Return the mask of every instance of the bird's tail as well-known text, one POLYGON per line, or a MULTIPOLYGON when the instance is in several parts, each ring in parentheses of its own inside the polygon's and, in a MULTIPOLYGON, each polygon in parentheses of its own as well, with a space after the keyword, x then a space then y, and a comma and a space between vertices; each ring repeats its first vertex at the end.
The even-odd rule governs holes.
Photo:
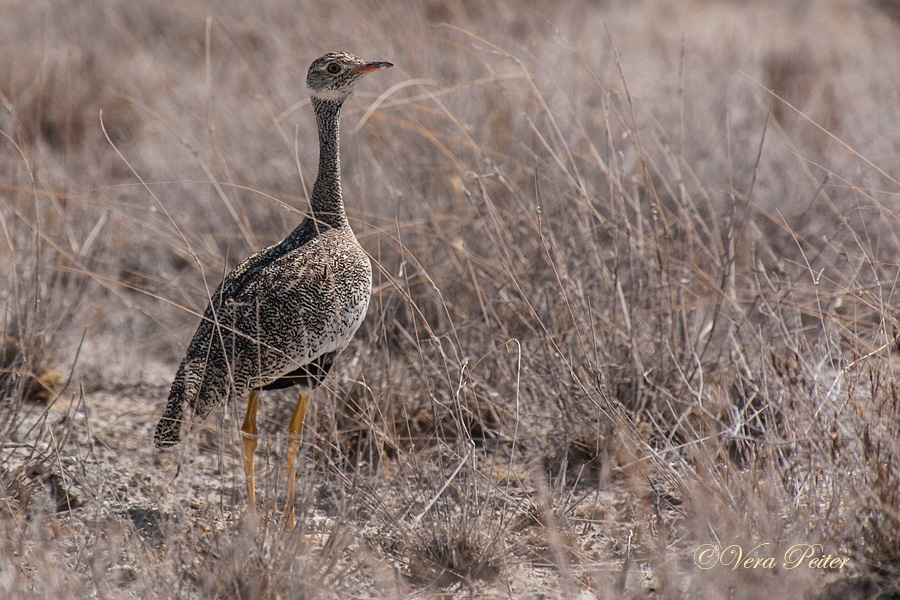
POLYGON ((158 422, 154 436, 155 445, 161 449, 177 444, 181 439, 181 434, 185 409, 193 395, 186 384, 186 369, 181 368, 178 372, 170 390, 166 407, 163 415, 158 422))
POLYGON ((157 448, 162 449, 178 443, 181 438, 181 429, 184 404, 179 402, 174 404, 170 402, 166 410, 157 425, 154 437, 154 441, 157 448))

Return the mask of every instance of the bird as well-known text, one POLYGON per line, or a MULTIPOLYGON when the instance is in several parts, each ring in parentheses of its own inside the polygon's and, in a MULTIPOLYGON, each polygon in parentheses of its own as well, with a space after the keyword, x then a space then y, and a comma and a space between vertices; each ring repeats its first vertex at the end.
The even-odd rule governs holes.
POLYGON ((371 298, 372 270, 370 260, 353 233, 345 211, 341 185, 339 126, 342 105, 365 74, 394 66, 386 61, 367 62, 347 52, 331 52, 311 62, 305 81, 316 120, 319 151, 318 173, 309 198, 309 214, 281 241, 242 260, 218 285, 178 368, 154 436, 155 445, 162 450, 180 442, 184 429, 194 429, 215 407, 234 398, 249 397, 241 429, 242 449, 248 485, 248 502, 251 512, 255 509, 255 454, 259 437, 256 419, 261 392, 298 386, 301 390, 288 428, 287 447, 288 492, 285 511, 285 526, 294 526, 294 458, 301 445, 304 422, 312 394, 327 376, 339 354, 345 349, 363 321, 371 298))

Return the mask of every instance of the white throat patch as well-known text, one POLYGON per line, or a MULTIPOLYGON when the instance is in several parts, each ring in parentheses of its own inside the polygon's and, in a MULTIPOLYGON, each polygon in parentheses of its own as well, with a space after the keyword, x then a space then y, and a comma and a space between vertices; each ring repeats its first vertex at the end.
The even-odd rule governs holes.
POLYGON ((318 90, 314 91, 308 88, 309 96, 328 101, 337 101, 344 100, 348 94, 346 91, 328 90, 318 90))

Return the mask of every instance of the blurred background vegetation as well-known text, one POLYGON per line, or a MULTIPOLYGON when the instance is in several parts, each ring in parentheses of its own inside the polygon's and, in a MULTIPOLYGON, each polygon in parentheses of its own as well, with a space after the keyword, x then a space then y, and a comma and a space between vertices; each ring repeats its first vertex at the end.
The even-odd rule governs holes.
MULTIPOLYGON (((0 321, 0 527, 0 588, 13 597, 92 595, 120 597, 280 597, 493 595, 509 597, 754 597, 775 592, 794 597, 900 597, 900 446, 896 364, 900 118, 900 10, 894 1, 671 0, 546 2, 412 1, 125 2, 104 0, 65 4, 42 1, 0 3, 0 321), (363 327, 318 399, 305 450, 304 525, 293 535, 268 522, 256 530, 239 517, 243 478, 233 415, 243 407, 228 407, 177 456, 158 455, 149 440, 175 368, 215 285, 242 257, 282 238, 302 217, 317 162, 314 124, 303 84, 308 64, 322 53, 340 49, 397 66, 362 84, 342 113, 344 190, 352 225, 376 268, 373 301, 363 327), (852 557, 842 572, 699 570, 690 556, 706 542, 786 549, 796 543, 822 544, 822 553, 852 557)), ((268 501, 278 506, 279 437, 292 404, 288 394, 267 394, 263 406, 270 445, 268 501)))

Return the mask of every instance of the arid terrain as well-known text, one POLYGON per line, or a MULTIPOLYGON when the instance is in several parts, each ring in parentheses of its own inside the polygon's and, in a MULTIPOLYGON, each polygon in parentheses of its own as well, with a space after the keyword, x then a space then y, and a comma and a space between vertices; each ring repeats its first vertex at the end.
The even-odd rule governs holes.
POLYGON ((4 598, 447 598, 588 599, 798 598, 817 600, 900 598, 900 391, 896 379, 900 253, 900 3, 893 0, 656 0, 327 2, 111 0, 70 3, 12 0, 0 4, 0 587, 4 598), (373 298, 364 324, 313 400, 298 462, 297 527, 284 530, 286 431, 296 398, 293 389, 262 393, 256 512, 249 512, 239 432, 246 397, 219 408, 179 446, 160 453, 152 441, 176 368, 217 282, 244 257, 283 238, 303 218, 317 163, 315 125, 304 84, 308 63, 330 49, 396 65, 363 81, 343 109, 343 188, 351 223, 374 266, 373 298))

